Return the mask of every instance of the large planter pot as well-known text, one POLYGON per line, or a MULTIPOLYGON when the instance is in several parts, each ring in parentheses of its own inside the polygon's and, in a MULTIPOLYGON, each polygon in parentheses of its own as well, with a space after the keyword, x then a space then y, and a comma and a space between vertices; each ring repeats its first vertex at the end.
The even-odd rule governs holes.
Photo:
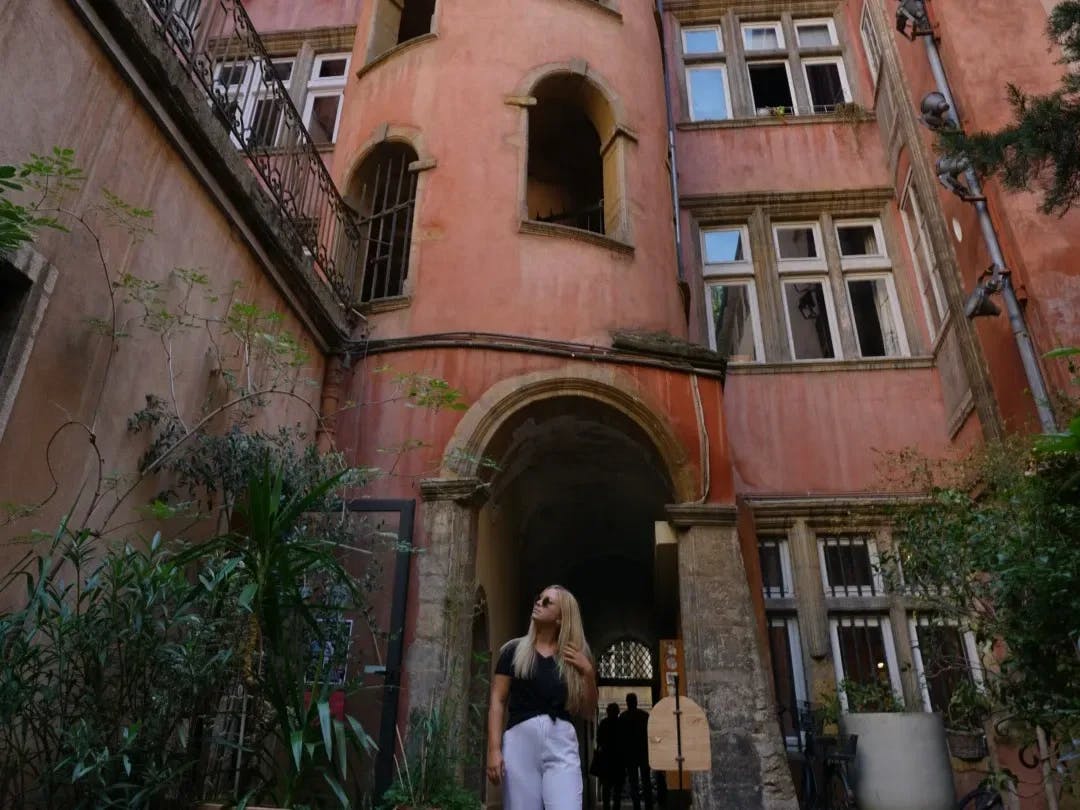
POLYGON ((924 713, 854 713, 843 716, 841 725, 844 733, 858 735, 856 757, 852 771, 853 787, 860 810, 952 810, 956 800, 950 759, 942 717, 938 714, 924 713))

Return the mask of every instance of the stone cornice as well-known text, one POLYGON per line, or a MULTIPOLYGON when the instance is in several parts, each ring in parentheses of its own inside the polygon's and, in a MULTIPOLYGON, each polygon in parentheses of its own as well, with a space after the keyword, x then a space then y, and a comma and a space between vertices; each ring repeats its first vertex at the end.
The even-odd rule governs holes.
POLYGON ((796 519, 804 519, 816 526, 847 526, 860 521, 880 524, 886 522, 895 508, 924 502, 925 496, 915 494, 852 494, 829 496, 792 496, 746 497, 745 502, 752 510, 757 528, 782 528, 790 526, 796 519))
POLYGON ((737 519, 736 506, 728 504, 674 504, 666 506, 668 521, 678 528, 688 528, 696 526, 720 526, 731 527, 735 525, 737 519))
POLYGON ((335 51, 352 51, 356 34, 356 25, 325 27, 302 30, 295 30, 265 33, 260 33, 260 37, 268 52, 273 56, 297 54, 305 42, 311 45, 316 53, 335 51))
POLYGON ((894 188, 887 186, 869 188, 790 192, 772 191, 723 194, 684 195, 680 197, 680 207, 693 213, 699 221, 748 216, 757 208, 765 208, 770 215, 789 216, 817 216, 824 212, 847 216, 877 214, 884 205, 895 198, 894 188))
POLYGON ((875 122, 877 120, 874 112, 864 109, 852 107, 850 111, 814 114, 773 116, 765 115, 754 117, 696 121, 682 120, 675 125, 677 130, 686 132, 722 129, 743 129, 774 126, 817 126, 831 124, 852 125, 875 122))
POLYGON ((424 502, 451 501, 464 506, 481 506, 488 496, 488 484, 474 477, 452 479, 450 478, 424 479, 419 482, 421 497, 424 502))
POLYGON ((802 16, 832 16, 838 5, 838 0, 666 0, 665 9, 683 23, 707 22, 715 22, 727 13, 732 11, 741 17, 748 18, 778 17, 783 11, 802 16))
POLYGON ((927 356, 911 357, 863 358, 845 360, 795 361, 776 363, 751 363, 729 364, 726 369, 731 376, 774 374, 901 370, 934 368, 935 363, 934 358, 927 356))

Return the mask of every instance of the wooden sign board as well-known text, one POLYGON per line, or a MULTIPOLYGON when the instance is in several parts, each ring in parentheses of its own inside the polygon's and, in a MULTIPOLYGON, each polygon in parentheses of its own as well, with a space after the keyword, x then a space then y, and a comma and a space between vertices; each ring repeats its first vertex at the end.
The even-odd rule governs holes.
MULTIPOLYGON (((648 724, 648 740, 649 764, 652 769, 673 772, 678 772, 678 746, 676 728, 676 702, 674 697, 665 697, 651 709, 648 724)), ((708 721, 703 710, 689 698, 680 696, 681 722, 681 744, 683 760, 682 767, 683 772, 708 771, 711 767, 711 751, 708 721)))

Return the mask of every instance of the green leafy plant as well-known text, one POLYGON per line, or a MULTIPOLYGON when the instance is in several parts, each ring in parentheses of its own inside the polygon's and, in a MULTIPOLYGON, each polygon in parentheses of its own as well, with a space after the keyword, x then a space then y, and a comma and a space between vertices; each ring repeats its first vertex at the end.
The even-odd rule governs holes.
POLYGON ((397 770, 395 780, 382 797, 381 806, 386 810, 398 808, 437 808, 441 810, 476 810, 480 803, 479 796, 461 785, 457 773, 463 763, 459 740, 454 738, 444 709, 433 705, 425 711, 414 711, 410 719, 409 731, 402 745, 403 754, 394 758, 397 770))

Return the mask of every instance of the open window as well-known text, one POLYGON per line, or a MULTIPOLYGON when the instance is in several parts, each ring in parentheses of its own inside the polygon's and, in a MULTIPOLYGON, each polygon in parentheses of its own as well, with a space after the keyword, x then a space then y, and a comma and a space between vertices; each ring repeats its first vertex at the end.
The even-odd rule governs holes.
POLYGON ((345 200, 357 214, 360 224, 362 250, 358 266, 360 301, 369 301, 403 295, 409 262, 417 183, 416 170, 410 166, 419 158, 412 147, 404 143, 387 141, 378 145, 361 164, 349 185, 345 200))
POLYGON ((531 92, 537 102, 528 110, 528 143, 526 201, 527 217, 532 220, 575 228, 627 241, 622 163, 625 144, 606 98, 588 79, 573 73, 557 73, 542 79, 531 92))
POLYGON ((374 16, 373 29, 367 59, 371 61, 395 47, 432 31, 436 0, 377 0, 374 16))
POLYGON ((778 61, 751 61, 747 66, 750 82, 754 110, 757 115, 784 114, 794 114, 795 106, 789 63, 785 60, 778 61))

